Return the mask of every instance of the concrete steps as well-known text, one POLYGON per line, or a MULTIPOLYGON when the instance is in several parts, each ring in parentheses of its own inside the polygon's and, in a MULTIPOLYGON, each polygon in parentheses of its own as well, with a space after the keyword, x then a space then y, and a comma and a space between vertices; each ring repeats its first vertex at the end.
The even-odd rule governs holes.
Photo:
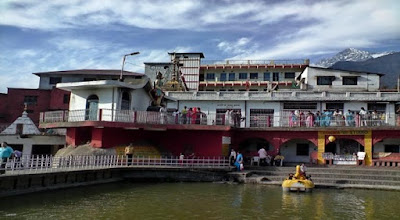
MULTIPOLYGON (((400 190, 400 168, 374 167, 363 167, 341 166, 332 166, 330 167, 307 167, 307 175, 311 175, 316 187, 356 188, 379 189, 396 190, 400 190)), ((246 172, 235 172, 230 174, 232 177, 240 182, 248 183, 263 184, 280 185, 284 179, 286 179, 289 173, 295 173, 295 167, 254 167, 254 169, 247 168, 246 172)))

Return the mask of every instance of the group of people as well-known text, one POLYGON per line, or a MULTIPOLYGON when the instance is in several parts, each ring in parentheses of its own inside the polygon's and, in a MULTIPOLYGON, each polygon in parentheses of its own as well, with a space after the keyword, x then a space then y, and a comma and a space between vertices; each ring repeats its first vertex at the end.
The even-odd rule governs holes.
POLYGON ((323 112, 318 111, 314 113, 310 111, 305 113, 299 110, 291 111, 289 117, 289 127, 297 127, 295 126, 303 127, 318 127, 341 126, 357 127, 366 126, 378 126, 382 125, 385 118, 385 114, 382 114, 375 110, 370 113, 363 108, 362 106, 359 112, 352 111, 349 109, 344 115, 341 110, 337 109, 333 111, 325 109, 323 112))
POLYGON ((243 156, 238 150, 237 152, 233 149, 231 149, 230 156, 229 155, 230 164, 234 166, 235 166, 237 171, 240 171, 244 169, 244 164, 243 166, 244 160, 243 156))
POLYGON ((178 124, 179 122, 179 118, 181 118, 181 124, 202 124, 202 121, 207 118, 206 114, 202 112, 200 107, 193 107, 187 108, 187 106, 184 106, 180 113, 177 109, 173 114, 173 115, 175 119, 175 123, 178 124))
POLYGON ((258 151, 259 161, 259 165, 262 166, 272 165, 275 166, 282 166, 283 164, 284 156, 281 155, 280 152, 274 157, 268 154, 264 147, 261 147, 258 151))
MULTIPOLYGON (((283 166, 283 164, 284 156, 283 156, 279 153, 274 157, 268 154, 264 147, 263 147, 258 150, 259 159, 259 165, 262 166, 283 166)), ((229 159, 231 166, 235 166, 237 171, 240 171, 244 169, 244 158, 242 154, 238 151, 237 152, 233 149, 232 148, 230 154, 229 159)))
POLYGON ((244 118, 242 118, 241 111, 239 110, 228 109, 225 113, 224 120, 224 124, 227 125, 233 125, 235 127, 240 127, 240 124, 243 119, 244 121, 244 118))

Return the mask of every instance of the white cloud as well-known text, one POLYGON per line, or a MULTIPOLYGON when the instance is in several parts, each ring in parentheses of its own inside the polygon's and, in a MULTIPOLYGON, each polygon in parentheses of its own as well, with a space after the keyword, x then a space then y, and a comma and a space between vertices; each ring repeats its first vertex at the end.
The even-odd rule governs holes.
POLYGON ((246 53, 247 50, 249 50, 248 45, 251 41, 251 39, 244 37, 243 37, 233 42, 223 41, 221 41, 217 46, 218 48, 226 53, 233 54, 246 53))
MULTIPOLYGON (((300 7, 298 12, 291 14, 298 20, 313 20, 302 26, 302 28, 287 35, 276 37, 276 43, 270 47, 265 49, 261 48, 255 48, 253 50, 230 58, 233 59, 263 59, 286 58, 304 58, 311 55, 322 54, 328 51, 335 51, 350 47, 372 47, 381 44, 387 40, 400 39, 400 12, 400 4, 396 1, 366 1, 338 2, 322 2, 316 3, 306 8, 300 7)), ((292 11, 290 6, 288 10, 292 11)))
MULTIPOLYGON (((0 92, 3 93, 7 92, 7 87, 14 88, 38 88, 39 82, 39 78, 31 73, 35 72, 58 71, 62 70, 83 69, 121 69, 123 55, 135 51, 130 51, 126 46, 102 41, 92 41, 82 38, 65 38, 57 37, 49 40, 51 48, 45 51, 29 49, 19 50, 7 50, 0 54, 0 92)), ((124 70, 144 73, 144 62, 166 62, 170 61, 167 52, 175 52, 192 51, 194 48, 179 46, 174 48, 157 49, 139 48, 140 54, 127 57, 124 70)))

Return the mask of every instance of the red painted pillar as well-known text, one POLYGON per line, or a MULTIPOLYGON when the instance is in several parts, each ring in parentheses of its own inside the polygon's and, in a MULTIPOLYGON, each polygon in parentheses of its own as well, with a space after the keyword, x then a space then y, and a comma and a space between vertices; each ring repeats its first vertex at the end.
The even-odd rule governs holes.
MULTIPOLYGON (((102 121, 103 109, 99 109, 99 121, 102 121)), ((112 121, 113 121, 113 120, 112 119, 112 121)))
POLYGON ((103 147, 103 138, 104 128, 93 128, 92 131, 92 135, 91 144, 89 144, 93 147, 97 147, 99 148, 103 147))
POLYGON ((271 127, 271 116, 268 115, 267 118, 267 127, 271 127))
POLYGON ((77 129, 75 128, 67 128, 66 137, 66 142, 67 146, 69 145, 76 146, 77 133, 77 129))

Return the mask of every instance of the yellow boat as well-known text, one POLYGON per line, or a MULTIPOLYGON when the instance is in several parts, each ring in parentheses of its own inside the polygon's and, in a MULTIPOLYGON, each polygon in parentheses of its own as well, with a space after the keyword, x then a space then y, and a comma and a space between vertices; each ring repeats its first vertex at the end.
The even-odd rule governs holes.
POLYGON ((305 176, 301 174, 299 165, 297 165, 296 168, 296 173, 294 176, 290 176, 285 180, 283 181, 282 186, 283 191, 287 191, 306 192, 311 192, 314 187, 314 183, 310 180, 308 178, 307 180, 305 176))

